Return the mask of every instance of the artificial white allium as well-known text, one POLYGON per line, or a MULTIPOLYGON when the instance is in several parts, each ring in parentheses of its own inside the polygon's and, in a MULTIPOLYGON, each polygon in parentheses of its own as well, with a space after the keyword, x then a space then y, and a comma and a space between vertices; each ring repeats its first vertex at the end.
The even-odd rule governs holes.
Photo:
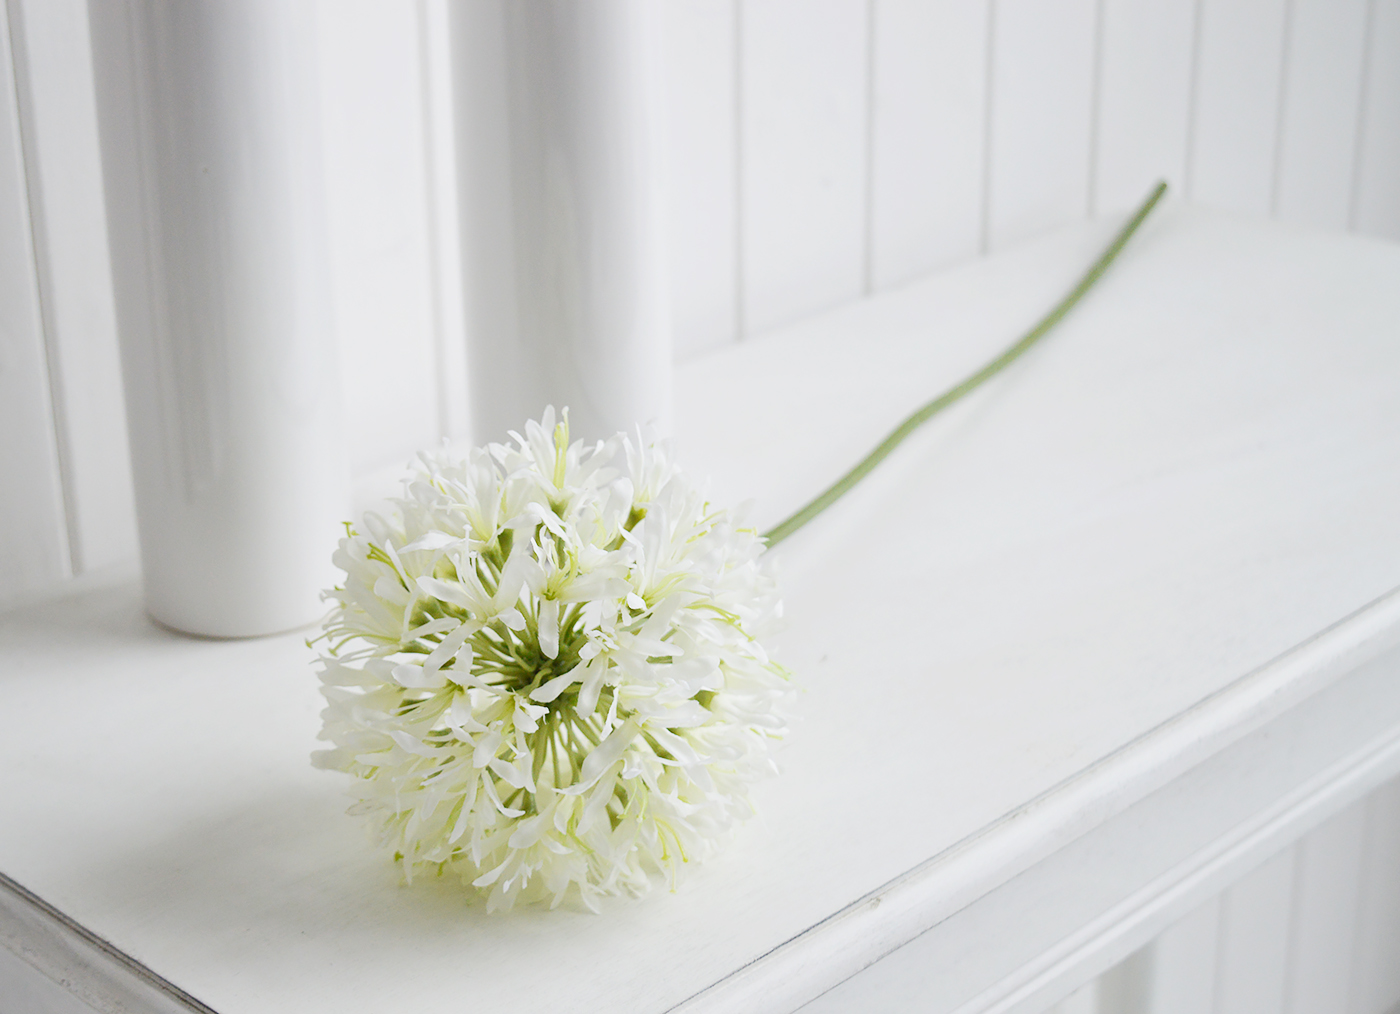
POLYGON ((488 894, 488 910, 546 897, 556 905, 575 891, 592 908, 604 894, 646 892, 653 872, 676 873, 676 863, 705 858, 750 811, 749 788, 775 767, 770 749, 786 728, 778 708, 787 691, 786 675, 756 641, 781 611, 774 584, 759 565, 761 538, 703 500, 657 447, 621 435, 593 446, 569 444, 567 417, 556 426, 552 408, 511 445, 492 444, 466 455, 424 454, 391 520, 371 514, 341 542, 334 562, 346 572, 344 585, 326 594, 338 604, 325 626, 329 647, 320 660, 326 707, 317 764, 355 775, 356 812, 371 815, 409 878, 418 868, 449 869, 488 894))

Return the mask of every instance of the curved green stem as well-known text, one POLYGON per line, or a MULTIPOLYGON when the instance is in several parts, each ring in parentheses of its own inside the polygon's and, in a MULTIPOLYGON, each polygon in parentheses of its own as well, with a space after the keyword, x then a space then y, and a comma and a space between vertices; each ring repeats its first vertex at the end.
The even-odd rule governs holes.
POLYGON ((796 532, 852 488, 890 454, 907 437, 930 418, 970 393, 1015 361, 1059 323, 1099 279, 1166 192, 1167 183, 1159 182, 1101 255, 1072 289, 1023 337, 978 370, 910 415, 864 458, 821 494, 763 536, 769 548, 796 532))

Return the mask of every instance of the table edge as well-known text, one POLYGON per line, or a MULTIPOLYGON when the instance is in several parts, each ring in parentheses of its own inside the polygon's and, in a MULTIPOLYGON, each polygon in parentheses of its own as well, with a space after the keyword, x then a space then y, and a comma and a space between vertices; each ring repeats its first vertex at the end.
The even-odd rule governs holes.
POLYGON ((1400 644, 1400 587, 1396 587, 1122 746, 976 832, 865 895, 669 1009, 677 1014, 793 1009, 857 973, 1203 761, 1300 704, 1365 663, 1400 644))

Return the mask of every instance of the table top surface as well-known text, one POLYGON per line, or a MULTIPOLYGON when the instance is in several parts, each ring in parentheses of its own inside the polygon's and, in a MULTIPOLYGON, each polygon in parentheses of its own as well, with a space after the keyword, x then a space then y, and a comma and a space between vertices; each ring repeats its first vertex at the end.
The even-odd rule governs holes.
MULTIPOLYGON (((797 723, 779 758, 785 772, 758 789, 759 811, 720 858, 686 873, 678 888, 606 905, 603 912, 526 909, 490 916, 451 879, 403 882, 346 809, 344 777, 310 768, 321 703, 303 635, 213 642, 170 634, 145 619, 134 580, 96 580, 0 617, 0 871, 223 1014, 416 1009, 662 1011, 686 1003, 742 966, 761 976, 766 956, 806 946, 817 926, 1023 812, 1273 660, 1400 586, 1400 246, 1251 223, 1169 205, 1147 225, 1102 283, 1045 343, 971 399, 917 433, 855 491, 776 550, 788 624, 774 650, 800 681, 797 723)), ((1089 223, 682 365, 675 438, 682 464, 722 503, 753 498, 756 523, 773 523, 831 481, 909 411, 1012 341, 1082 270, 1117 223, 1089 223)))

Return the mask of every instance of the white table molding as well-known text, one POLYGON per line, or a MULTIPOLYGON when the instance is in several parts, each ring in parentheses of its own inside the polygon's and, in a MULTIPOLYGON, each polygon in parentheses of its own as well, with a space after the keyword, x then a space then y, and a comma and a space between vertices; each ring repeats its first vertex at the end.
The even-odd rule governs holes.
MULTIPOLYGON (((781 776, 759 789, 760 812, 718 860, 690 872, 677 891, 607 906, 601 915, 528 910, 490 919, 448 881, 401 882, 348 817, 337 777, 309 768, 320 704, 299 635, 217 643, 174 636, 145 620, 133 578, 118 574, 0 615, 0 871, 22 890, 0 889, 0 943, 98 1010, 340 1013, 435 1007, 522 1011, 896 1011, 1037 1013, 1400 769, 1400 340, 1400 246, 1231 219, 1173 206, 1153 219, 1101 285, 1042 348, 909 441, 839 505, 777 549, 790 625, 774 646, 805 688, 781 776)), ((904 414, 1014 338, 1087 262, 1116 223, 1086 224, 682 365, 677 383, 677 450, 720 503, 754 497, 753 521, 766 526, 824 486, 904 414)))
MULTIPOLYGON (((1381 683, 1400 684, 1400 594, 1398 589, 1039 797, 982 832, 860 900, 681 1006, 685 1011, 765 1011, 794 1009, 864 970, 937 926, 956 936, 958 922, 977 918, 969 910, 1017 876, 1027 877, 1019 892, 1045 891, 1047 878, 1060 877, 1059 893, 1086 891, 1057 863, 1045 862, 1072 843, 1082 850, 1106 847, 1125 832, 1114 819, 1133 809, 1132 829, 1168 834, 1186 782, 1234 777, 1233 767, 1270 766, 1299 745, 1296 737, 1279 734, 1299 704, 1316 705, 1315 696, 1380 657, 1381 683), (1235 756, 1220 754, 1234 744, 1235 756)), ((1184 851, 1179 863, 1027 965, 1016 968, 957 1012, 1038 1011, 1123 957, 1251 866, 1400 771, 1400 699, 1398 695, 1390 726, 1303 780, 1265 809, 1252 814, 1237 800, 1245 819, 1195 851, 1184 851)), ((1343 731, 1341 746, 1354 745, 1343 731)))
MULTIPOLYGON (((874 962, 803 1009, 814 1014, 853 1010, 875 1012, 909 1010, 911 966, 929 969, 967 958, 967 939, 986 940, 989 925, 1001 927, 1000 948, 1010 954, 981 962, 982 988, 958 1003, 928 1007, 965 1014, 1037 1014, 1090 978, 1105 971, 1269 857, 1400 772, 1400 652, 1391 651, 1321 695, 1306 711, 1297 709, 1232 745, 999 887, 978 898, 891 953, 890 967, 874 962), (1371 707, 1389 697, 1359 744, 1349 723, 1362 702, 1371 707), (1213 789, 1229 801, 1205 814, 1195 813, 1213 789), (1006 938, 1018 915, 1030 924, 1006 938)), ((761 1000, 714 1009, 764 1010, 761 1000)), ((970 975, 957 986, 965 990, 975 979, 970 975)))
POLYGON ((7 877, 0 875, 0 939, 5 947, 91 1007, 104 1011, 148 1011, 154 1014, 183 1014, 190 1011, 210 1014, 211 1009, 7 877))

